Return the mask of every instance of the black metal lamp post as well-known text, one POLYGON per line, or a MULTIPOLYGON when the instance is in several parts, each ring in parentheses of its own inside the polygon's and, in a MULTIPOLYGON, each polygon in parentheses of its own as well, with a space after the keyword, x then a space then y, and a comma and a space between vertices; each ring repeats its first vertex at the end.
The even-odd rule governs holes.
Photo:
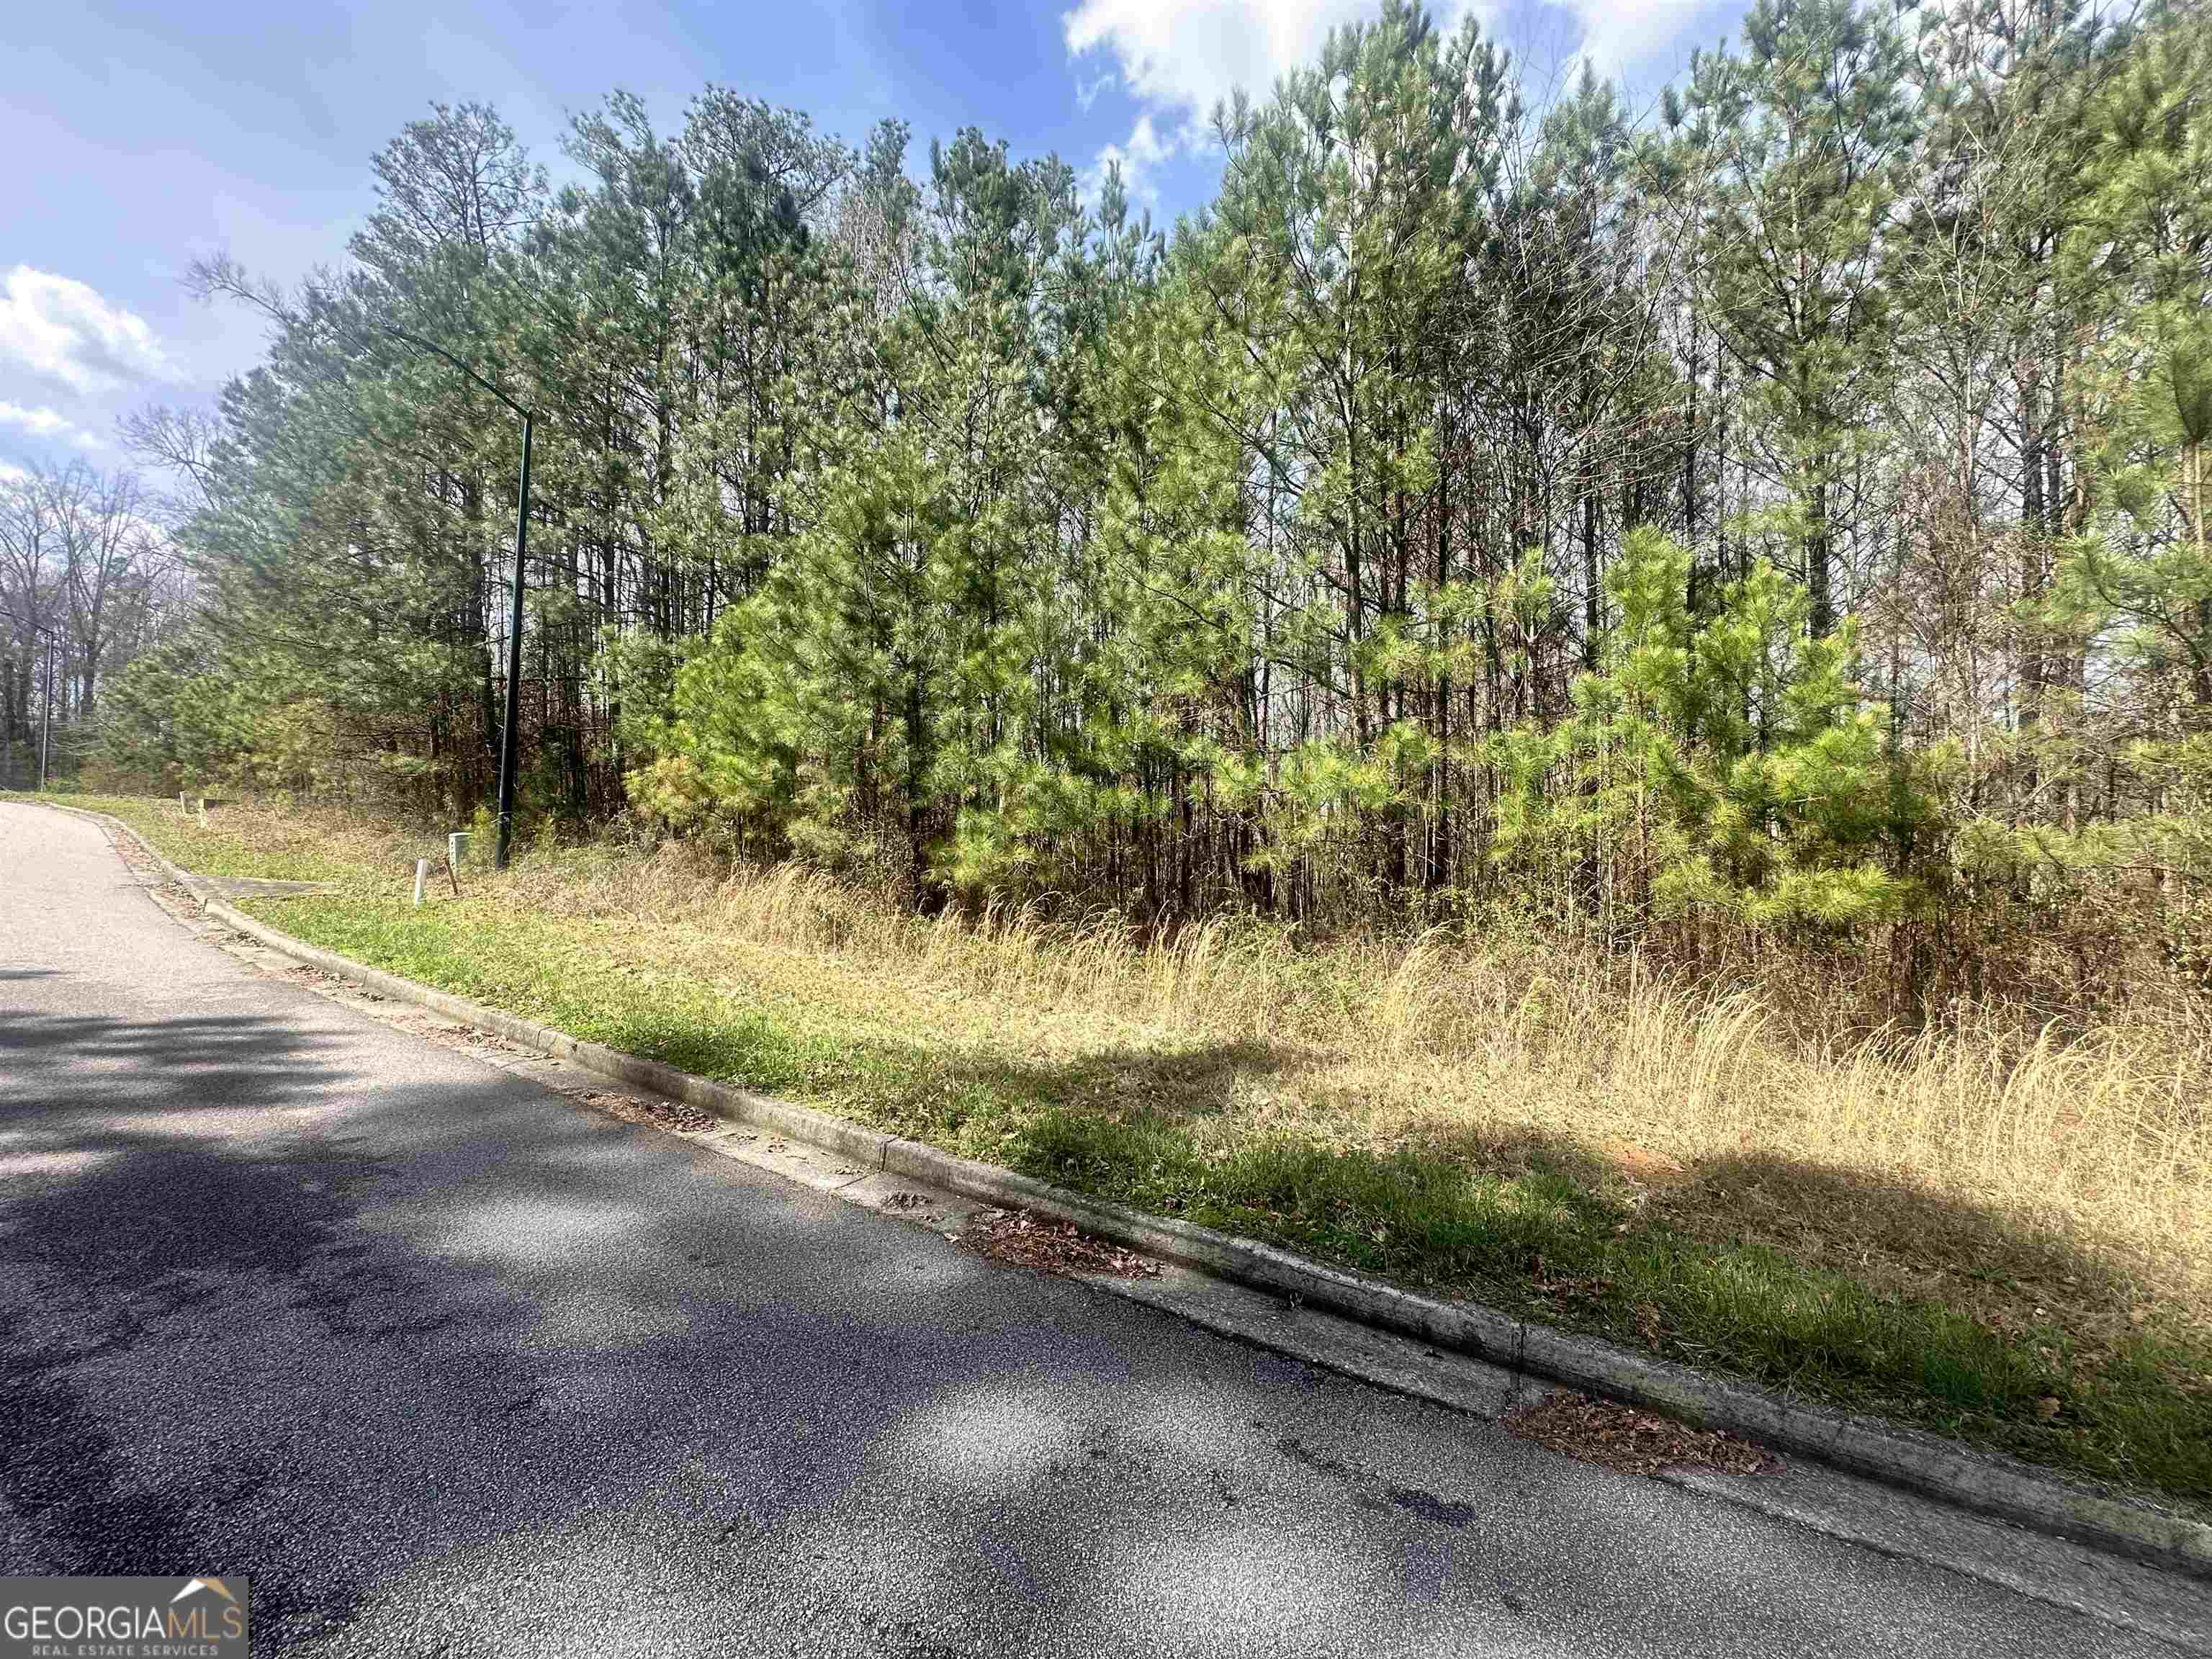
POLYGON ((46 658, 43 678, 43 699, 40 756, 39 790, 43 793, 47 787, 52 706, 52 674, 53 636, 51 631, 41 629, 45 636, 46 658))
POLYGON ((528 520, 533 412, 511 398, 465 363, 442 349, 388 324, 384 331, 404 343, 433 354, 459 371, 514 413, 522 422, 517 525, 514 539, 514 573, 509 625, 504 725, 500 750, 495 868, 503 870, 508 865, 518 769, 520 680, 525 597, 525 566, 528 520))
POLYGON ((515 567, 509 625, 504 720, 499 768, 495 869, 504 870, 508 863, 519 761, 520 683, 522 664, 522 633, 524 620, 525 573, 533 418, 529 411, 516 409, 522 422, 518 516, 514 544, 515 567))

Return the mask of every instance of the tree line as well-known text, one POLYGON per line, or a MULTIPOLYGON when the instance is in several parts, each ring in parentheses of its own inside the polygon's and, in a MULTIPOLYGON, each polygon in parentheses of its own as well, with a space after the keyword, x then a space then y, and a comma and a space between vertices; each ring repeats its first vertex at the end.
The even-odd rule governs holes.
POLYGON ((126 467, 106 471, 81 461, 0 470, 0 787, 27 787, 38 779, 42 747, 57 768, 74 771, 97 734, 100 690, 180 614, 178 573, 159 509, 138 473, 126 467))
POLYGON ((136 436, 182 483, 198 606, 114 682, 105 724, 112 763, 148 774, 390 796, 455 811, 483 799, 498 739, 516 466, 514 421, 457 363, 538 412, 523 678, 526 805, 539 820, 631 822, 854 872, 921 908, 1052 897, 1164 921, 1238 908, 1319 927, 1382 915, 1437 917, 1504 899, 1603 935, 1696 951, 1742 928, 1894 939, 1913 995, 2001 920, 2030 930, 2087 895, 2196 952, 2212 762, 2212 578, 2203 520, 2212 403, 2212 29, 2198 3, 2100 11, 2065 0, 1958 0, 1911 10, 1844 0, 1764 0, 1649 112, 1589 72, 1540 88, 1471 21, 1453 33, 1395 0, 1272 90, 1217 111, 1218 193, 1168 231, 1054 157, 1024 160, 972 129, 919 153, 895 120, 851 148, 795 113, 709 87, 667 133, 625 94, 573 122, 560 189, 489 107, 437 107, 374 159, 379 202, 341 269, 281 291, 218 259, 195 280, 269 316, 269 354, 208 418, 152 411, 136 436))

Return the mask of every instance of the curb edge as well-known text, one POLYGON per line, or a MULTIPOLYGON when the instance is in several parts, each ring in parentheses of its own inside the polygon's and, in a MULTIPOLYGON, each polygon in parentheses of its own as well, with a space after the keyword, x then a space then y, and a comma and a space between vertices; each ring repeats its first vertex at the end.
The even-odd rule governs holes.
POLYGON ((2080 1484, 1998 1454, 1982 1453, 1929 1432, 1812 1404, 1467 1303, 1448 1303, 1307 1260, 1273 1246, 1116 1205, 584 1039, 371 967, 295 938, 241 913, 152 847, 134 828, 110 816, 50 802, 40 804, 121 830, 218 921, 307 965, 619 1080, 834 1152, 882 1172, 942 1187, 967 1198, 1034 1211, 1178 1265, 1544 1380, 1745 1437, 1966 1510, 2199 1578, 2212 1579, 2212 1526, 2080 1484))

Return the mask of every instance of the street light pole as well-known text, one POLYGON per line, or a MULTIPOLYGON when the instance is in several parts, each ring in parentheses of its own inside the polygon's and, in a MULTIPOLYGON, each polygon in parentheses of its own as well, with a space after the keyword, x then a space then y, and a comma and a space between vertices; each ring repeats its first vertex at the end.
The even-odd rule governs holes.
POLYGON ((533 414, 451 353, 393 325, 384 324, 384 331, 393 338, 434 356, 457 369, 517 416, 523 424, 515 542, 515 560, 508 637, 504 726, 501 741, 498 778, 498 811, 494 867, 504 871, 509 860, 519 756, 520 694, 526 585, 525 579, 533 414))
POLYGON ((39 790, 43 793, 47 785, 52 707, 52 635, 49 632, 45 635, 46 654, 42 679, 43 702, 40 754, 39 790))
MULTIPOLYGON (((0 607, 0 614, 23 626, 41 643, 44 653, 41 667, 42 711, 39 739, 39 790, 43 791, 46 787, 52 718, 54 630, 19 613, 0 607)), ((13 778, 13 723, 0 733, 0 749, 5 752, 4 768, 10 785, 13 778)))
POLYGON ((498 776, 498 812, 494 863, 496 869, 505 870, 508 863, 519 757, 518 746, 525 596, 525 575, 533 417, 526 411, 521 411, 522 434, 518 516, 514 542, 514 575, 509 625, 504 720, 498 776))

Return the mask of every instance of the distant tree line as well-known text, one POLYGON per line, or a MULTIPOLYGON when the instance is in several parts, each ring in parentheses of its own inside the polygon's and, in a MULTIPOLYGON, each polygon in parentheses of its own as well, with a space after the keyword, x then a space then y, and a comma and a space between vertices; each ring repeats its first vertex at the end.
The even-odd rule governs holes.
POLYGON ((106 471, 79 462, 9 469, 0 479, 0 787, 29 787, 38 781, 41 744, 48 746, 54 775, 75 774, 94 741, 100 694, 111 680, 168 624, 185 616, 180 576, 162 521, 161 504, 151 499, 138 473, 126 468, 106 471))
POLYGON ((627 94, 574 121, 564 149, 588 183, 555 190, 490 109, 438 107, 375 158, 380 201, 342 270, 282 293, 217 260, 198 280, 269 313, 268 361, 227 391, 218 420, 144 416, 141 446, 188 482, 198 609, 118 683, 106 712, 113 762, 149 774, 392 796, 459 811, 487 794, 498 736, 516 442, 507 411, 410 336, 465 362, 539 412, 523 684, 527 806, 539 818, 633 818, 760 857, 798 855, 892 886, 918 907, 1054 896, 1167 922, 1230 906, 1317 926, 1509 901, 1603 935, 1696 951, 1747 927, 1893 939, 1905 993, 1950 988, 1962 939, 2042 926, 2086 895, 2196 951, 2212 779, 2212 575, 2203 531, 2212 365, 2212 21, 2194 3, 2100 13, 2066 0, 1956 0, 1907 12, 1844 0, 1764 0, 1644 118, 1592 76, 1535 89, 1492 40, 1392 3, 1263 99, 1220 109, 1218 196, 1163 234, 1110 174, 1090 202, 1075 172, 965 131, 918 161, 895 121, 852 150, 795 114, 709 88, 667 134, 627 94))

